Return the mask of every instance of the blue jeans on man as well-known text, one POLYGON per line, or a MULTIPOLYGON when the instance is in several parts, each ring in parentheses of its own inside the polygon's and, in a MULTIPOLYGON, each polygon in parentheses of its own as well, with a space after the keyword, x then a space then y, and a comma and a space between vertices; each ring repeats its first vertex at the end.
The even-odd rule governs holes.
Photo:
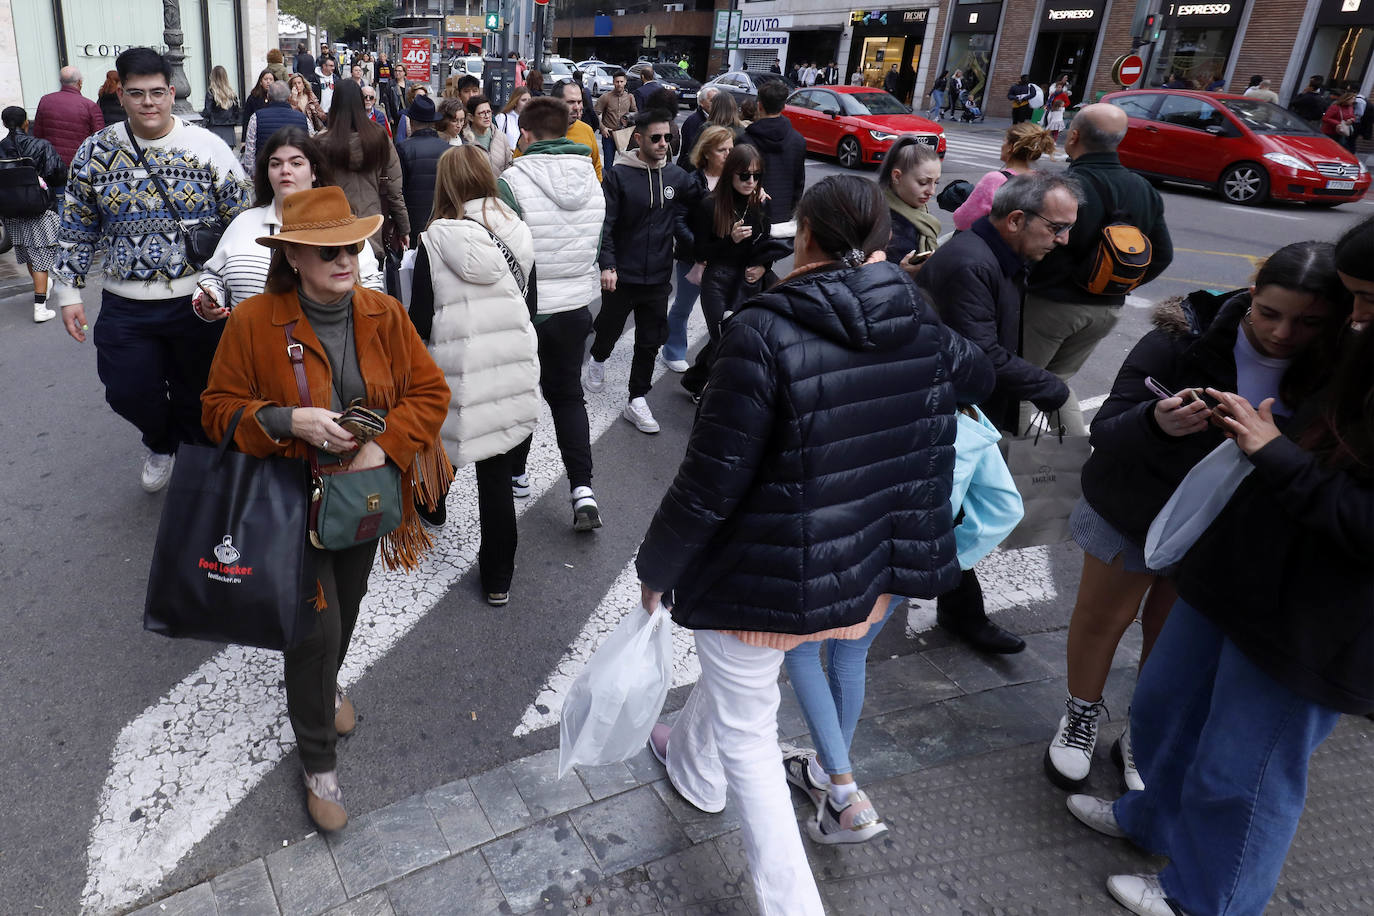
POLYGON ((1184 913, 1260 916, 1272 896, 1305 804, 1309 758, 1339 721, 1340 713, 1299 696, 1261 671, 1204 615, 1180 599, 1174 606, 1138 681, 1131 706, 1131 734, 1135 760, 1147 789, 1122 796, 1113 807, 1118 824, 1138 846, 1172 860, 1160 875, 1163 890, 1184 913))

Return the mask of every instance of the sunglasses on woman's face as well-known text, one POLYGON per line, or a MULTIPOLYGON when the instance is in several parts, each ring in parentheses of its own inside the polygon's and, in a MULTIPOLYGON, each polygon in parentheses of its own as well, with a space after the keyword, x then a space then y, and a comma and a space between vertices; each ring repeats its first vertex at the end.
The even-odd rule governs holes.
POLYGON ((743 182, 753 181, 761 179, 762 173, 761 171, 743 171, 738 173, 738 178, 743 182))
POLYGON ((350 254, 359 255, 365 242, 359 242, 344 246, 327 246, 315 247, 321 261, 326 262, 331 262, 337 259, 341 252, 346 252, 350 254))

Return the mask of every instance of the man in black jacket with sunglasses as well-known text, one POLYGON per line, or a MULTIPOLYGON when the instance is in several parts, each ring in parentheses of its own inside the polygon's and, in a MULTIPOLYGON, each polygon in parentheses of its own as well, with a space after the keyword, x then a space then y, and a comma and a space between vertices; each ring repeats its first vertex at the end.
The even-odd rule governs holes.
POLYGON ((673 114, 659 109, 638 115, 632 140, 633 149, 619 153, 613 166, 606 171, 603 184, 606 206, 600 255, 602 306, 594 324, 595 336, 583 383, 590 392, 604 390, 604 366, 631 313, 635 318, 635 338, 625 418, 644 433, 657 433, 660 429, 646 402, 658 350, 667 339, 667 311, 674 260, 674 239, 691 251, 692 237, 685 218, 696 198, 696 184, 684 170, 667 159, 673 114))

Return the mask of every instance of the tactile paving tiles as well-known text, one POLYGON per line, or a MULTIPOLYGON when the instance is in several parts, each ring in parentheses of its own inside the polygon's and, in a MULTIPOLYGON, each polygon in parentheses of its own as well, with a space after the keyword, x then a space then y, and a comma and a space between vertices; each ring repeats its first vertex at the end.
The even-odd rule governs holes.
MULTIPOLYGON (((1166 860, 1144 855, 1128 843, 1094 834, 1066 812, 1063 792, 1050 786, 1041 772, 1042 745, 1034 744, 988 753, 865 786, 890 829, 886 835, 867 844, 828 846, 803 841, 830 916, 1101 916, 1120 912, 1106 892, 1105 879, 1115 873, 1157 873, 1166 860)), ((1277 892, 1265 916, 1374 916, 1374 723, 1348 716, 1313 760, 1307 809, 1277 892)), ((643 893, 641 870, 626 872, 609 892, 605 882, 587 894, 595 900, 573 901, 576 912, 635 915, 641 912, 698 913, 745 911, 752 894, 737 830, 713 840, 725 869, 719 871, 705 844, 648 866, 648 874, 661 899, 657 911, 643 893), (705 893, 684 893, 683 879, 705 893), (730 900, 708 898, 740 892, 730 900)), ((1117 790, 1089 790, 1107 797, 1117 790)))

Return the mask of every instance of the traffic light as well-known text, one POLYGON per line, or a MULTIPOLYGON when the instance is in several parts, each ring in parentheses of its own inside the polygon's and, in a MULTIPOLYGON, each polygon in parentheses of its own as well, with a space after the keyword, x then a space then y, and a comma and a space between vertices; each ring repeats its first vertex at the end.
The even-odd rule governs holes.
POLYGON ((485 20, 485 29, 492 32, 499 32, 501 29, 501 17, 499 11, 491 10, 486 13, 485 20))
POLYGON ((1151 13, 1145 17, 1144 36, 1148 41, 1153 42, 1159 39, 1160 35, 1160 18, 1158 14, 1151 13))

